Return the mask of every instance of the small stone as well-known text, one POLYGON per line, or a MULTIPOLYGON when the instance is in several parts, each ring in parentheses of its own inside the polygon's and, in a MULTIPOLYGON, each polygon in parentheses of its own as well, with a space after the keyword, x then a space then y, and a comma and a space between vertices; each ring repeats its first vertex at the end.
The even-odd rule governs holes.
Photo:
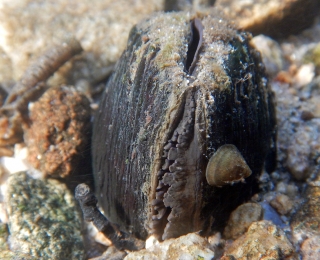
POLYGON ((221 259, 225 260, 230 259, 294 259, 298 259, 295 249, 290 242, 283 231, 268 221, 258 221, 260 222, 255 222, 251 225, 246 233, 234 241, 231 245, 227 246, 226 250, 223 257, 221 259))
POLYGON ((235 239, 237 238, 247 231, 248 227, 254 222, 261 220, 262 218, 263 213, 262 208, 259 204, 255 203, 245 203, 236 208, 231 214, 226 227, 224 231, 224 236, 228 239, 235 239))
POLYGON ((8 181, 8 189, 6 195, 6 199, 8 207, 9 219, 8 224, 10 233, 9 240, 9 248, 17 255, 26 255, 35 259, 82 259, 84 255, 84 248, 82 240, 80 215, 77 210, 74 198, 65 185, 55 180, 50 179, 48 180, 34 179, 30 177, 24 172, 21 172, 11 175, 8 181))
POLYGON ((120 251, 113 246, 110 246, 102 255, 97 257, 91 258, 89 259, 92 260, 123 260, 126 255, 126 252, 122 251, 120 251))
POLYGON ((315 116, 312 111, 306 110, 302 110, 301 113, 301 119, 305 121, 307 121, 313 119, 315 116))
POLYGON ((288 214, 292 209, 293 207, 293 201, 286 195, 282 194, 278 194, 274 199, 270 201, 270 205, 275 209, 276 209, 279 214, 284 215, 288 214))
POLYGON ((319 242, 320 240, 320 236, 314 236, 314 237, 307 239, 302 243, 301 248, 301 249, 303 260, 311 260, 318 259, 320 255, 320 246, 319 242))
POLYGON ((265 65, 267 73, 271 76, 276 76, 279 71, 283 69, 283 63, 284 63, 280 46, 278 43, 269 37, 263 35, 259 35, 252 38, 251 43, 261 52, 264 65, 265 65))
POLYGON ((286 195, 291 198, 293 198, 298 195, 298 187, 294 184, 288 184, 284 182, 278 182, 276 186, 276 191, 286 195))
POLYGON ((90 118, 91 115, 89 102, 85 96, 72 87, 63 86, 56 88, 50 88, 38 101, 34 103, 30 109, 30 117, 31 123, 30 127, 25 130, 25 141, 29 149, 28 160, 35 168, 40 170, 47 176, 64 178, 68 176, 73 172, 77 172, 86 165, 86 160, 90 163, 90 155, 88 151, 91 127, 90 118))
POLYGON ((214 252, 210 249, 210 245, 206 239, 194 233, 191 233, 184 236, 174 239, 170 239, 166 240, 162 243, 156 244, 146 249, 136 252, 129 253, 125 258, 125 260, 138 260, 147 259, 151 260, 184 259, 195 259, 210 260, 215 256, 214 252))
MULTIPOLYGON (((294 236, 297 241, 300 241, 305 238, 315 236, 320 236, 320 186, 316 186, 309 185, 304 195, 305 201, 295 214, 293 216, 291 220, 291 228, 294 236)), ((318 183, 320 179, 320 171, 318 171, 317 175, 313 183, 318 183)))
POLYGON ((309 64, 305 64, 300 67, 295 75, 293 80, 294 84, 296 84, 298 88, 308 84, 312 81, 315 75, 315 65, 311 63, 307 63, 309 64))
POLYGON ((315 168, 315 159, 317 158, 320 151, 320 147, 319 143, 320 137, 319 129, 320 125, 320 121, 313 120, 300 125, 299 127, 296 127, 295 132, 291 138, 291 144, 289 144, 287 151, 287 158, 286 163, 288 168, 295 179, 300 180, 304 180, 308 178, 315 168))

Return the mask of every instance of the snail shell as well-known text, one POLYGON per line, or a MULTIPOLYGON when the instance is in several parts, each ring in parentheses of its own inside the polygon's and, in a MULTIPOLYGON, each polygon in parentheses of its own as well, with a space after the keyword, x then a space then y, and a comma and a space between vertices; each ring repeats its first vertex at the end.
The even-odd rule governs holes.
POLYGON ((213 155, 210 159, 207 165, 206 172, 206 179, 209 185, 221 187, 222 186, 235 183, 239 181, 243 181, 243 180, 251 175, 252 171, 247 164, 241 154, 235 146, 231 144, 225 144, 220 147, 213 155))
MULTIPOLYGON (((110 220, 120 225, 122 229, 132 233, 139 238, 145 239, 148 235, 153 234, 162 240, 200 230, 204 234, 212 230, 221 228, 231 210, 250 197, 257 188, 257 180, 275 136, 275 117, 273 99, 259 54, 249 45, 250 35, 244 32, 238 32, 216 14, 210 15, 180 13, 160 13, 141 22, 132 29, 129 36, 127 48, 117 64, 115 70, 108 83, 95 119, 93 139, 93 161, 96 193, 101 206, 110 220), (253 174, 243 180, 249 173, 244 174, 242 181, 221 187, 208 185, 205 174, 209 159, 224 144, 231 144, 236 146, 253 174)), ((236 178, 229 183, 240 180, 236 178)))

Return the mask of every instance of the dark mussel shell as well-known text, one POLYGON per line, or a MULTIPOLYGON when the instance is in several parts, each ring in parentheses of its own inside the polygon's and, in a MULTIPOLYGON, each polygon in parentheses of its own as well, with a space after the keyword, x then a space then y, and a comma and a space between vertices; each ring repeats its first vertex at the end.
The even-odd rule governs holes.
POLYGON ((135 26, 130 33, 127 47, 118 63, 108 83, 95 119, 93 139, 93 150, 95 190, 100 204, 108 218, 112 221, 119 224, 121 228, 143 239, 152 234, 161 239, 176 237, 191 232, 200 231, 204 234, 220 228, 227 219, 230 211, 253 194, 257 188, 257 181, 270 150, 274 150, 275 132, 275 112, 273 98, 259 53, 249 45, 250 35, 233 29, 227 22, 216 15, 181 13, 159 13, 135 26), (224 158, 224 163, 209 167, 218 175, 213 183, 228 184, 210 186, 206 179, 206 170, 209 159, 223 145, 236 150, 231 152, 221 149, 226 154, 231 154, 230 159, 223 154, 212 160, 215 164, 218 158, 224 158), (227 165, 236 165, 229 169, 246 169, 246 173, 232 180, 238 173, 227 175, 218 169, 227 165), (235 162, 247 163, 248 167, 238 167, 235 162), (233 158, 243 155, 239 160, 233 158))

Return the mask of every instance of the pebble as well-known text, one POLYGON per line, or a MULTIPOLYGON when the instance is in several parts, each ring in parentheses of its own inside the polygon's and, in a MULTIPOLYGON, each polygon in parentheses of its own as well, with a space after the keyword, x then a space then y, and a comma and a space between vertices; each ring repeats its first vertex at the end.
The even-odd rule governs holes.
POLYGON ((166 260, 168 259, 177 260, 181 259, 186 260, 200 259, 205 260, 211 260, 215 255, 214 251, 210 249, 210 245, 206 239, 194 233, 192 233, 182 236, 176 239, 168 239, 161 243, 153 245, 146 249, 135 252, 130 253, 123 259, 128 260, 141 260, 145 259, 152 260, 166 260))
POLYGON ((278 72, 284 68, 284 60, 282 54, 282 52, 280 46, 276 41, 271 38, 261 34, 252 38, 251 43, 261 52, 264 65, 265 65, 267 73, 272 77, 274 77, 278 72))
POLYGON ((319 258, 320 252, 320 246, 319 242, 320 240, 320 236, 314 236, 314 237, 306 239, 302 244, 301 247, 301 249, 303 260, 314 260, 319 258))
POLYGON ((82 240, 80 215, 76 208, 75 201, 72 194, 64 184, 60 183, 56 180, 49 179, 49 180, 34 179, 28 176, 27 172, 21 172, 10 175, 8 182, 8 187, 6 197, 9 218, 8 225, 10 234, 8 241, 8 245, 10 249, 18 259, 24 259, 17 256, 27 256, 27 259, 70 259, 78 260, 84 258, 84 249, 82 240))
POLYGON ((32 166, 39 170, 46 176, 65 178, 76 172, 86 169, 90 169, 90 159, 85 160, 82 158, 91 158, 89 153, 91 124, 90 119, 91 117, 90 104, 85 96, 70 86, 59 87, 51 88, 43 94, 41 98, 30 106, 30 119, 31 123, 29 127, 25 129, 25 135, 24 136, 25 142, 28 147, 28 160, 32 166))
POLYGON ((289 213, 293 208, 293 202, 287 195, 281 194, 277 194, 275 198, 274 199, 270 201, 270 205, 281 215, 285 215, 289 213))
POLYGON ((320 120, 311 120, 313 121, 301 122, 300 126, 296 127, 295 132, 291 137, 291 142, 287 149, 287 157, 286 164, 289 170, 295 179, 300 180, 306 180, 311 174, 315 170, 316 164, 316 160, 320 153, 320 146, 319 142, 320 138, 320 131, 319 133, 320 125, 320 120))
POLYGON ((231 214, 226 227, 223 234, 226 239, 235 239, 237 238, 247 231, 248 227, 254 222, 261 220, 263 215, 263 211, 261 206, 257 203, 245 203, 236 208, 231 214))
POLYGON ((305 201, 298 210, 293 216, 291 222, 291 227, 293 234, 293 236, 297 242, 300 242, 307 238, 311 238, 316 236, 320 236, 320 187, 319 183, 320 179, 320 168, 315 173, 315 177, 312 182, 310 182, 308 186, 304 195, 305 201))

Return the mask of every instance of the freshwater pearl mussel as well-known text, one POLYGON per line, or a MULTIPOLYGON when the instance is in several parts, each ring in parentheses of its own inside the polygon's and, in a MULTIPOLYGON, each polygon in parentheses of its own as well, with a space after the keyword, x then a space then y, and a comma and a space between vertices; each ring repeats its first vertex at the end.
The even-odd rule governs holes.
POLYGON ((152 234, 160 239, 166 239, 197 231, 206 234, 221 227, 226 220, 231 210, 256 192, 258 178, 268 154, 273 154, 275 137, 275 116, 273 98, 259 53, 250 46, 250 34, 233 29, 227 22, 216 14, 207 15, 179 12, 177 13, 159 13, 133 27, 129 36, 127 48, 118 62, 107 86, 95 118, 93 140, 93 166, 95 181, 95 191, 100 204, 108 218, 122 229, 139 238, 145 239, 152 234))

